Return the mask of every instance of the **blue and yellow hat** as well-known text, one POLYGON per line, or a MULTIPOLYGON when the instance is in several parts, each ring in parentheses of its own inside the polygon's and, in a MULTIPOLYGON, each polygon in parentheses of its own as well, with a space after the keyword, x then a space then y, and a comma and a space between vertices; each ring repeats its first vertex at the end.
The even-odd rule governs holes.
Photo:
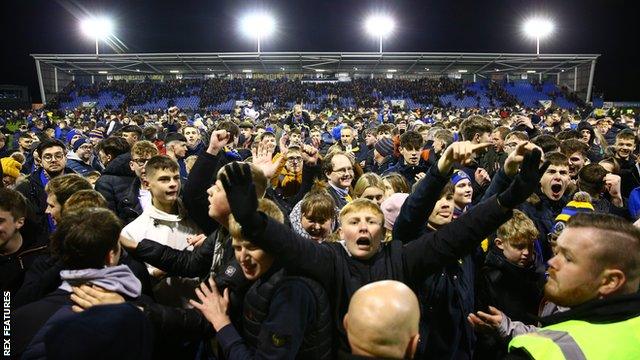
POLYGON ((555 219, 555 223, 551 233, 559 234, 565 228, 567 223, 571 217, 579 213, 585 213, 594 212, 594 208, 591 202, 591 198, 589 194, 585 192, 578 192, 573 196, 573 200, 568 203, 563 209, 560 214, 557 215, 555 219))

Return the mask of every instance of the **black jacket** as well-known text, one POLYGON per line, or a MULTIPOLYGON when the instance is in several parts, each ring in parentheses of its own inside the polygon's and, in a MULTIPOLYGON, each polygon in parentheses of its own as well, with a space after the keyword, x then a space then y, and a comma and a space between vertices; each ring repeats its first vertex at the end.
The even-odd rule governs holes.
MULTIPOLYGON (((34 215, 34 222, 41 228, 49 232, 49 225, 45 211, 47 207, 47 195, 45 191, 45 186, 42 182, 41 178, 44 171, 43 167, 38 169, 32 173, 16 186, 15 190, 19 192, 28 200, 28 204, 34 215)), ((75 172, 69 168, 65 168, 62 174, 72 174, 75 172)))
POLYGON ((22 285, 25 274, 32 265, 38 258, 46 256, 48 247, 48 232, 42 229, 30 221, 26 221, 20 232, 23 240, 22 246, 15 253, 5 256, 0 254, 0 289, 10 291, 14 294, 22 285))
POLYGON ((141 181, 137 176, 130 185, 126 191, 119 200, 116 207, 118 217, 123 220, 125 225, 131 222, 137 218, 143 211, 139 198, 140 193, 141 181))
POLYGON ((378 253, 368 260, 352 259, 340 242, 317 244, 299 237, 290 229, 272 219, 264 218, 266 224, 264 230, 245 235, 257 246, 272 254, 284 264, 287 270, 313 279, 321 283, 328 292, 332 307, 335 322, 340 334, 338 348, 349 349, 342 321, 353 293, 362 286, 378 280, 393 279, 405 282, 414 289, 425 280, 427 276, 456 261, 476 248, 480 242, 511 216, 511 211, 501 207, 495 197, 478 205, 453 224, 448 225, 436 232, 424 235, 404 245, 399 241, 392 241, 383 245, 378 253))
POLYGON ((126 153, 120 155, 110 162, 107 165, 100 178, 96 181, 95 190, 101 193, 106 199, 110 209, 120 216, 121 211, 119 211, 118 205, 122 200, 131 184, 135 180, 136 176, 130 167, 131 155, 130 153, 126 153))
MULTIPOLYGON (((509 263, 499 249, 492 247, 487 254, 484 266, 479 274, 476 286, 477 299, 476 304, 477 310, 486 311, 489 306, 496 307, 512 320, 522 322, 529 325, 537 325, 537 316, 542 298, 545 279, 545 267, 537 263, 525 268, 509 263)), ((506 353, 507 343, 495 334, 478 334, 478 340, 475 355, 477 359, 501 359, 506 353)))

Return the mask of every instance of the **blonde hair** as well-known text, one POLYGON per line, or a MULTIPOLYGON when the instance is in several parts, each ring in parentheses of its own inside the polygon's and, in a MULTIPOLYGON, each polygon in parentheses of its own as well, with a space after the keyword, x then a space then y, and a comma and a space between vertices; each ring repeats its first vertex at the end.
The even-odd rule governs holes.
POLYGON ((385 192, 385 188, 384 183, 381 177, 374 173, 365 173, 357 181, 353 190, 353 194, 355 198, 360 198, 366 189, 370 187, 375 187, 385 192))
POLYGON ((134 155, 141 156, 155 156, 160 154, 156 146, 151 142, 146 140, 142 140, 136 142, 131 148, 131 152, 132 158, 134 155))
POLYGON ((108 205, 106 200, 103 195, 96 191, 87 189, 88 190, 82 190, 75 192, 72 196, 68 198, 64 204, 62 213, 64 214, 71 211, 75 211, 86 208, 103 208, 108 209, 108 205))
POLYGON ((513 215, 509 220, 499 227, 496 233, 497 238, 500 238, 504 243, 515 244, 525 242, 530 243, 537 239, 539 232, 532 220, 524 213, 518 210, 513 210, 513 215))
POLYGON ((370 211, 380 218, 381 221, 384 221, 384 215, 382 211, 379 206, 375 203, 367 199, 357 199, 344 206, 340 212, 339 217, 340 223, 342 223, 344 218, 349 214, 354 212, 366 210, 370 211))
MULTIPOLYGON (((272 201, 268 199, 259 199, 258 204, 258 208, 257 210, 262 212, 280 223, 284 223, 284 216, 282 212, 278 206, 272 201)), ((232 237, 236 239, 244 239, 241 226, 235 219, 232 214, 229 217, 229 232, 232 237)))

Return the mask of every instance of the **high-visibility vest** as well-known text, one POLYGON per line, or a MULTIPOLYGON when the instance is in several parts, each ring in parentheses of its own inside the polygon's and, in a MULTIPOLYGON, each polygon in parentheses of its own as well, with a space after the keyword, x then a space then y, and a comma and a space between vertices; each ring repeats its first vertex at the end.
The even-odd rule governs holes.
POLYGON ((636 317, 623 321, 614 323, 598 324, 575 320, 568 321, 545 327, 538 331, 514 337, 509 344, 509 351, 516 349, 524 349, 533 359, 556 360, 594 360, 598 359, 617 360, 635 360, 640 359, 640 317, 636 317))

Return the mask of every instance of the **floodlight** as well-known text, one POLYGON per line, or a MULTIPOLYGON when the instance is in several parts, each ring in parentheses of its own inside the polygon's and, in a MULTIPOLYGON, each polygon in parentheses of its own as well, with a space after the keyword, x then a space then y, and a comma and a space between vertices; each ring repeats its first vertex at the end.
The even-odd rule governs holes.
POLYGON ((271 15, 264 13, 254 13, 246 16, 241 20, 240 25, 243 33, 248 36, 256 39, 258 47, 257 51, 261 52, 261 39, 272 34, 275 30, 276 24, 275 19, 271 15))
POLYGON ((92 17, 86 19, 82 21, 80 25, 81 29, 85 35, 89 36, 95 40, 96 48, 96 54, 100 53, 98 47, 99 40, 105 40, 113 35, 113 29, 114 27, 112 22, 110 19, 103 17, 92 17))
POLYGON ((552 33, 554 29, 554 25, 551 21, 547 19, 537 18, 533 18, 526 21, 523 27, 524 33, 528 36, 536 39, 536 54, 539 54, 539 45, 540 39, 546 37, 552 33))
POLYGON ((374 15, 367 18, 365 22, 365 28, 368 33, 379 38, 379 52, 382 53, 382 43, 383 37, 387 36, 394 30, 395 24, 394 20, 390 16, 382 15, 374 15))

